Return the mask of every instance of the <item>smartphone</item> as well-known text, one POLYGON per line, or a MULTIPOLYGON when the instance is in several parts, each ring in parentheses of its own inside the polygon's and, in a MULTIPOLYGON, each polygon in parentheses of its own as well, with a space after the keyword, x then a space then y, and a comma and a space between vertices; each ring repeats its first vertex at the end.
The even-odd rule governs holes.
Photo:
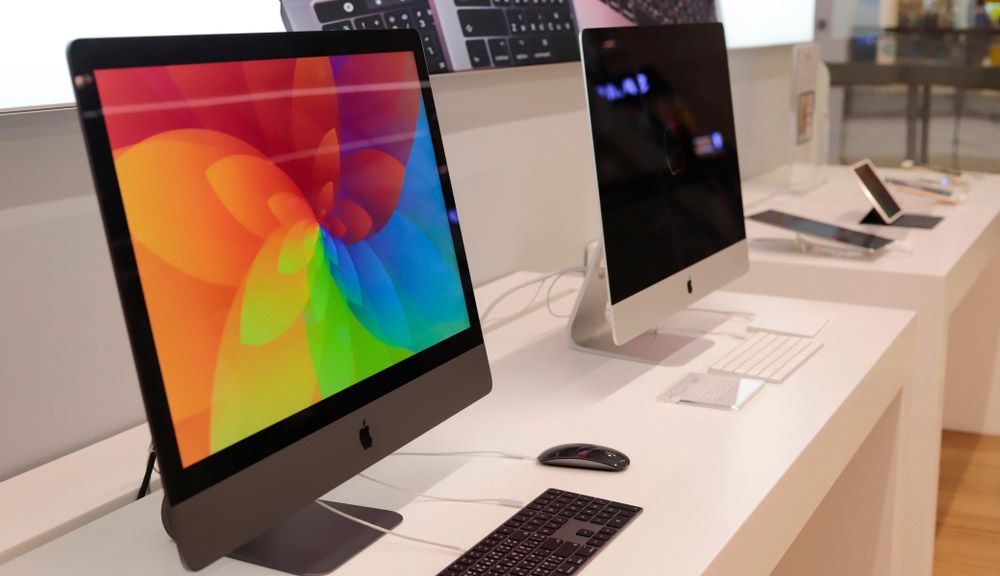
POLYGON ((886 185, 879 176, 870 160, 866 159, 855 164, 851 167, 854 178, 875 210, 886 224, 891 224, 903 216, 904 211, 894 198, 886 185))

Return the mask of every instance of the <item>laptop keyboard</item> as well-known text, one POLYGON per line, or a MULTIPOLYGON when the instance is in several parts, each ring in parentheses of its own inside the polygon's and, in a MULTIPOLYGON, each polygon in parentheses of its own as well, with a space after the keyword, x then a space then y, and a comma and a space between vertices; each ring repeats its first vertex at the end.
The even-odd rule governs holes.
POLYGON ((620 13, 628 19, 641 25, 653 24, 712 22, 717 20, 713 0, 600 0, 620 13))
POLYGON ((500 67, 579 60, 576 23, 571 0, 454 0, 458 8, 457 13, 472 67, 479 68, 494 66, 500 67))
POLYGON ((402 29, 414 29, 419 32, 429 72, 433 73, 449 71, 447 65, 433 12, 428 0, 330 0, 314 4, 314 10, 323 30, 332 31, 402 29))

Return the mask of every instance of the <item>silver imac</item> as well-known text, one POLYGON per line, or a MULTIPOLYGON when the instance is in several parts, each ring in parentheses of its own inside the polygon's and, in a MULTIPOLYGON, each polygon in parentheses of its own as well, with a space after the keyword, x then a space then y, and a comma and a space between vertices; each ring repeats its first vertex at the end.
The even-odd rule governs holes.
POLYGON ((749 266, 725 38, 721 23, 587 29, 581 37, 583 66, 593 145, 602 231, 600 256, 592 259, 569 324, 570 339, 581 349, 659 363, 686 342, 655 331, 658 325, 672 315, 745 273, 749 266))

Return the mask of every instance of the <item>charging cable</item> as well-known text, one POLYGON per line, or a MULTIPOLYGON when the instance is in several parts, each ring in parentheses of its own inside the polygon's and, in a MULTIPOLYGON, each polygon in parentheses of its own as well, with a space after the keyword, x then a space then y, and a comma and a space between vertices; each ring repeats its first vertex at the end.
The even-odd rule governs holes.
POLYGON ((433 452, 395 452, 390 455, 397 456, 459 456, 482 457, 490 457, 527 460, 535 460, 536 458, 532 456, 501 451, 487 450, 475 450, 471 451, 433 452))
MULTIPOLYGON (((544 282, 551 278, 555 278, 553 285, 563 275, 574 272, 579 273, 585 272, 587 268, 581 267, 567 267, 555 271, 543 274, 537 277, 519 284, 505 291, 495 298, 484 310, 480 316, 480 322, 484 323, 488 320, 491 313, 500 303, 513 294, 525 288, 538 284, 538 287, 529 302, 521 309, 514 313, 494 321, 499 321, 505 319, 520 313, 532 305, 537 297, 544 287, 544 282)), ((547 300, 551 300, 551 285, 550 287, 547 300)), ((550 306, 548 311, 552 312, 550 306)))
POLYGON ((345 519, 381 533, 387 535, 406 540, 433 546, 438 547, 462 554, 467 550, 458 546, 443 543, 402 534, 371 523, 344 512, 320 500, 316 500, 316 503, 333 513, 345 519))
POLYGON ((417 497, 435 501, 459 503, 467 503, 488 504, 516 508, 520 509, 524 507, 525 503, 513 499, 499 498, 459 498, 438 496, 414 491, 392 484, 383 481, 363 473, 358 476, 376 484, 401 492, 417 497))

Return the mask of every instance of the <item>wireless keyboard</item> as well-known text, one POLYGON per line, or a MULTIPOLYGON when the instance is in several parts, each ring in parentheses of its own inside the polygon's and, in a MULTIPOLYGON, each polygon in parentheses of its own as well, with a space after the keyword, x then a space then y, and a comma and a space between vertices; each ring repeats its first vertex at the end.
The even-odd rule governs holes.
POLYGON ((822 343, 808 338, 782 335, 765 332, 756 332, 745 341, 709 367, 709 372, 755 378, 772 382, 781 382, 817 351, 822 347, 822 343))
POLYGON ((640 507, 549 488, 441 572, 438 576, 479 575, 488 576, 560 576, 576 574, 607 545, 642 511, 640 507))

